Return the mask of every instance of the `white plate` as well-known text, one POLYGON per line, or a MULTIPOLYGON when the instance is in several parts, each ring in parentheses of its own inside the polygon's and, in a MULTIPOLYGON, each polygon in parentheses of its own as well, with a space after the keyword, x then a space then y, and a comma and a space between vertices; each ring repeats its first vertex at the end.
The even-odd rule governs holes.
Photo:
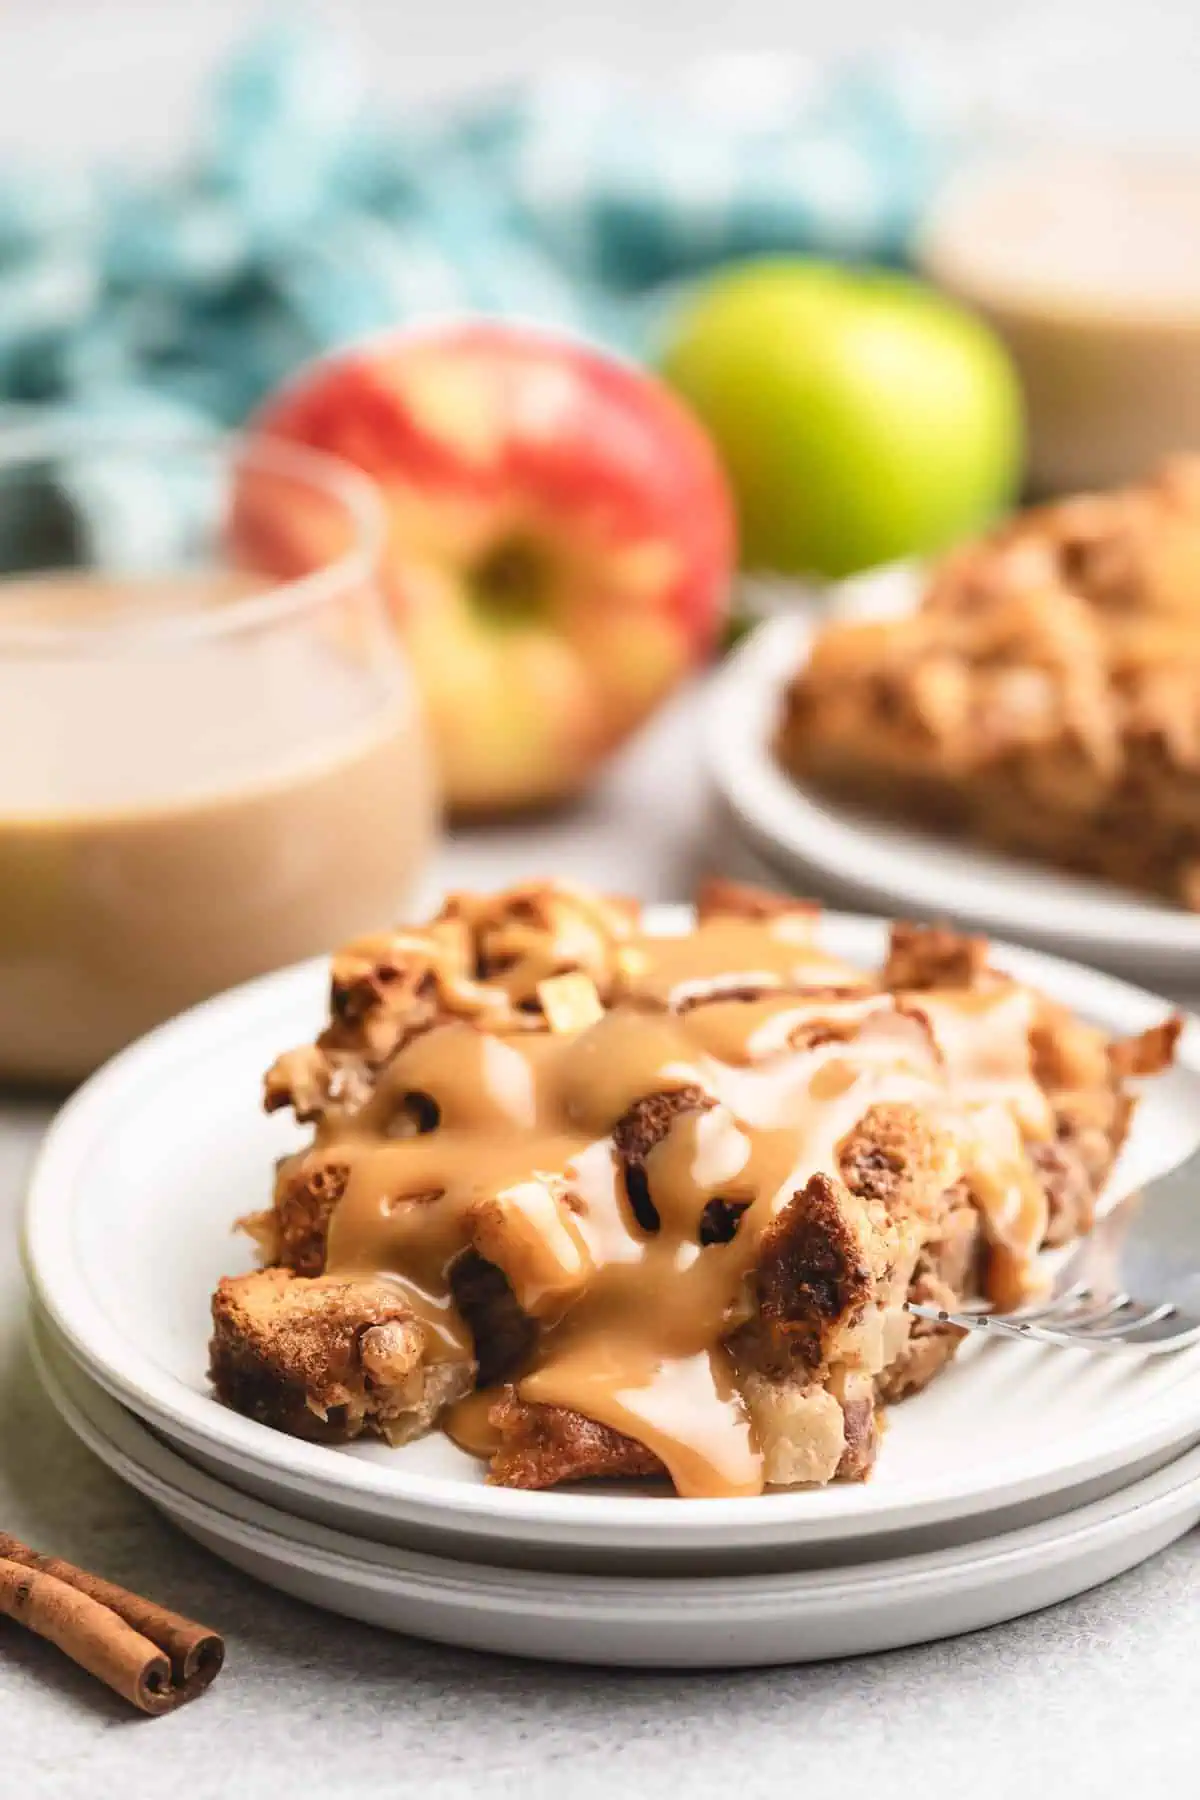
MULTIPOLYGON (((704 744, 710 778, 741 826, 771 862, 801 887, 807 882, 863 908, 911 917, 944 918, 1095 962, 1156 983, 1200 992, 1200 917, 1101 882, 1075 877, 860 812, 795 783, 776 763, 770 748, 785 688, 808 649, 815 624, 810 614, 773 618, 752 633, 713 682, 705 707, 704 744)), ((915 598, 917 577, 911 569, 892 569, 849 585, 836 610, 858 614, 896 613, 915 598)))
POLYGON ((474 1649, 571 1662, 695 1668, 794 1662, 879 1651, 978 1629, 1063 1600, 1125 1571, 1179 1537, 1200 1519, 1200 1450, 1115 1495, 1047 1522, 962 1548, 831 1571, 682 1579, 601 1576, 491 1568, 384 1547, 287 1516, 207 1476, 177 1456, 44 1341, 35 1340, 35 1358, 48 1394, 68 1425, 103 1462, 199 1542, 246 1573, 317 1605, 376 1625, 474 1649))
MULTIPOLYGON (((847 1536, 795 1533, 777 1543, 748 1542, 653 1545, 629 1553, 625 1546, 523 1539, 425 1529, 402 1514, 397 1518, 362 1511, 333 1497, 298 1495, 285 1482, 271 1481, 233 1469, 220 1457, 171 1438, 173 1448, 192 1468, 290 1515, 365 1541, 496 1567, 604 1574, 699 1576, 833 1569, 976 1543, 985 1538, 1029 1526, 1103 1498, 1177 1460, 1181 1447, 1173 1442, 1135 1461, 1058 1490, 1027 1497, 1018 1503, 904 1528, 859 1532, 847 1536)), ((105 1394, 49 1318, 35 1304, 30 1320, 43 1354, 50 1355, 61 1372, 73 1371, 88 1393, 105 1394)), ((1200 1441, 1200 1426, 1190 1435, 1200 1441)))
MULTIPOLYGON (((161 1029, 111 1062, 67 1104, 46 1139, 29 1191, 23 1239, 34 1295, 75 1356, 107 1390, 225 1477, 290 1507, 401 1537, 488 1539, 494 1558, 540 1555, 547 1546, 581 1556, 725 1557, 909 1531, 1067 1492, 1076 1484, 1121 1475, 1200 1436, 1200 1350, 1157 1359, 1114 1358, 1022 1345, 973 1343, 926 1393, 894 1410, 879 1466, 868 1483, 731 1500, 681 1500, 658 1493, 600 1490, 529 1493, 486 1486, 479 1465, 438 1433, 398 1451, 377 1443, 336 1448, 297 1441, 224 1409, 210 1395, 205 1377, 209 1295, 220 1274, 252 1265, 249 1246, 230 1232, 233 1219, 266 1199, 274 1157, 301 1139, 292 1123, 259 1111, 259 1075, 279 1048, 310 1037, 323 1012, 326 972, 319 963, 274 975, 213 1001, 161 1029)), ((1200 1032, 1186 1032, 1179 1066, 1150 1087, 1120 1177, 1127 1187, 1186 1155, 1200 1135, 1200 1032)), ((1135 1032, 1162 1015, 1162 1002, 1109 978, 1024 951, 1004 950, 1005 966, 1115 1030, 1135 1032)), ((865 965, 882 955, 883 923, 829 915, 822 935, 832 950, 865 965)), ((688 914, 663 908, 659 928, 681 928, 688 914)))

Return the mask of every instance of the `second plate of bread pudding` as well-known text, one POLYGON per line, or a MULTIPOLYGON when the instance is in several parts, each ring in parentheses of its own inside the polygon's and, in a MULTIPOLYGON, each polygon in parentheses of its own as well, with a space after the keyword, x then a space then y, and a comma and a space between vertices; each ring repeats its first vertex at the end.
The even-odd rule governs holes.
POLYGON ((912 1321, 907 1297, 1016 1304, 1044 1279, 1043 1251, 1084 1231, 1119 1150, 1128 1181, 1178 1158, 1196 1138, 1189 1057, 1162 1006, 1103 978, 949 933, 821 917, 814 907, 720 884, 702 891, 694 918, 550 882, 452 898, 436 919, 351 946, 334 960, 326 1022, 307 1046, 277 1054, 314 1002, 316 973, 275 977, 190 1015, 114 1064, 67 1109, 33 1186, 27 1248, 38 1297, 80 1361, 125 1402, 230 1475, 402 1521, 522 1540, 688 1546, 733 1527, 750 1543, 873 1532, 989 1508, 1087 1478, 1168 1442, 1195 1399, 1195 1358, 1081 1373, 1073 1356, 959 1347, 957 1333, 912 1321), (254 1124, 255 1056, 269 1065, 266 1118, 254 1124), (277 1157, 273 1203, 252 1208, 277 1157), (228 1234, 240 1213, 246 1252, 228 1234))
POLYGON ((943 914, 1156 976, 1200 980, 1200 459, 1182 459, 1136 489, 1063 501, 1021 515, 927 571, 888 571, 849 586, 851 605, 817 626, 778 620, 756 637, 720 680, 709 717, 710 762, 718 785, 744 827, 774 857, 839 891, 881 904, 943 914))

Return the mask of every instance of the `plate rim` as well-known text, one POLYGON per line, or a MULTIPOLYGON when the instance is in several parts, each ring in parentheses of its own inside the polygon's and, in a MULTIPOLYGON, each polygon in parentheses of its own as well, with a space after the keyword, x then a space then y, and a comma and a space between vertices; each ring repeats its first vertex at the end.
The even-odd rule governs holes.
MULTIPOLYGON (((701 709, 701 749, 707 775, 736 822, 794 877, 797 871, 836 882, 843 892, 890 913, 915 910, 926 917, 944 917, 949 913, 990 933, 1022 935, 1065 956, 1095 958, 1176 978, 1200 975, 1200 916, 1154 904, 1132 891, 1118 901, 1088 894, 1086 878, 1070 876, 1047 865, 987 852, 1010 863, 1017 880, 1024 866, 1041 878, 1077 883, 1060 897, 1050 916, 1027 922, 1001 899, 988 901, 988 873, 966 871, 967 890, 945 890, 940 869, 924 876, 917 857, 902 869, 903 849, 875 846, 863 862, 870 832, 835 804, 811 796, 779 767, 769 749, 764 726, 778 711, 785 688, 821 621, 810 609, 767 618, 737 647, 712 682, 701 709), (1118 910, 1106 923, 1094 914, 1118 910), (1073 905, 1079 916, 1069 921, 1063 915, 1073 905)), ((843 585, 843 612, 896 611, 896 592, 913 583, 913 568, 901 564, 843 585)), ((917 848, 923 836, 943 850, 954 842, 908 826, 917 848)), ((829 606, 839 611, 839 590, 833 590, 829 606)), ((969 859, 973 846, 959 846, 969 859)))
MULTIPOLYGON (((52 1123, 33 1166, 20 1225, 21 1253, 30 1290, 80 1363, 116 1400, 172 1437, 281 1486, 371 1512, 418 1520, 442 1536, 455 1533, 639 1548, 682 1542, 692 1549, 708 1535, 728 1544, 732 1532, 749 1546, 789 1540, 799 1531, 809 1544, 915 1528, 949 1517, 967 1517, 1067 1488, 1182 1440, 1195 1423, 1200 1381, 1180 1383, 1112 1446, 1097 1427, 1092 1451, 1049 1474, 1021 1458, 1000 1488, 972 1489, 960 1470, 916 1496, 862 1486, 854 1515, 815 1511, 811 1492, 793 1490, 736 1500, 579 1493, 534 1493, 472 1485, 460 1479, 342 1457, 336 1449, 291 1438, 230 1411, 159 1366, 119 1331, 73 1263, 71 1223, 89 1148, 114 1104, 202 1042, 214 1056, 230 1027, 263 1032, 274 1014, 317 1002, 328 964, 320 958, 275 973, 218 996, 150 1033, 116 1057, 79 1089, 52 1123)), ((1031 950, 997 943, 997 959, 1081 1009, 1134 1031, 1162 1016, 1166 1002, 1117 978, 1031 950)), ((887 921, 827 912, 822 922, 845 941, 850 956, 877 954, 887 921)), ((1200 1022, 1188 1021, 1181 1039, 1179 1061, 1200 1079, 1200 1022)), ((661 929, 679 929, 691 915, 689 907, 654 908, 647 915, 661 929)))
MULTIPOLYGON (((451 1587, 501 1601, 523 1592, 551 1596, 567 1587, 584 1598, 684 1603, 692 1595, 750 1605, 785 1596, 826 1607, 870 1593, 895 1600, 908 1584, 964 1580, 1070 1546, 1073 1552, 1107 1543, 1133 1515, 1147 1508, 1170 1515, 1200 1492, 1200 1443, 1128 1486, 1066 1512, 966 1543, 842 1566, 696 1575, 660 1576, 520 1568, 474 1563, 356 1537, 335 1527, 289 1514, 192 1466, 114 1398, 100 1389, 101 1417, 97 1420, 92 1392, 86 1411, 58 1363, 69 1355, 31 1321, 31 1350, 36 1373, 58 1415, 83 1445, 153 1504, 177 1504, 201 1524, 216 1516, 247 1540, 268 1540, 270 1546, 300 1547, 305 1558, 384 1583, 429 1583, 442 1593, 451 1587), (95 1446, 97 1438, 113 1453, 111 1458, 95 1446), (141 1481, 125 1473, 132 1466, 141 1481)), ((70 1377, 97 1388, 85 1371, 74 1365, 70 1377)))

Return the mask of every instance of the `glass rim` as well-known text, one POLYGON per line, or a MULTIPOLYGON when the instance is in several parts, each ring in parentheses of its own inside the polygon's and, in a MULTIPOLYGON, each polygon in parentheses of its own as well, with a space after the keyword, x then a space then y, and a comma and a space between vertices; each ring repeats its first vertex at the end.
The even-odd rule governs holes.
MULTIPOLYGON (((109 450, 211 460, 228 467, 236 461, 306 485, 338 501, 350 521, 354 541, 327 563, 301 576, 276 580, 264 574, 261 587, 210 610, 201 607, 159 619, 88 624, 5 623, 0 605, 0 652, 37 650, 82 654, 110 651, 124 643, 192 643, 261 629, 330 603, 355 587, 375 579, 386 535, 382 497, 367 474, 332 454, 280 438, 243 432, 60 419, 0 424, 0 483, 15 468, 109 450)), ((20 571, 22 577, 71 572, 70 565, 49 566, 44 570, 20 571)), ((145 572, 148 579, 173 572, 167 568, 145 572)), ((0 570, 0 595, 6 577, 0 570)))

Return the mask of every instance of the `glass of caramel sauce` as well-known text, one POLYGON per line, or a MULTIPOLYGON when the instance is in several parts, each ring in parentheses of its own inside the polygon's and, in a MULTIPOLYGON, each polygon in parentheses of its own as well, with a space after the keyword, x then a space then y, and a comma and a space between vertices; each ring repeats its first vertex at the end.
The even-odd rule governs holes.
POLYGON ((71 1083, 148 1028, 218 990, 394 921, 422 871, 434 837, 437 809, 426 740, 410 672, 374 575, 384 528, 380 503, 366 478, 324 455, 264 440, 152 438, 71 428, 24 426, 0 433, 0 1081, 71 1083), (301 520, 309 572, 291 579, 282 544, 293 543, 301 520))

